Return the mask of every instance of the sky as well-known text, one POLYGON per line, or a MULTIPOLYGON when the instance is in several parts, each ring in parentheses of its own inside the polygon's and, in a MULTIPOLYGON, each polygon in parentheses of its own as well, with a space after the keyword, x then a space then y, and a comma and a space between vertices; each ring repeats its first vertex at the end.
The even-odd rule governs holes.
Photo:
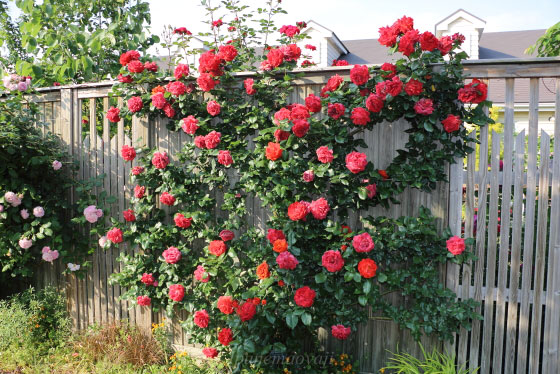
MULTIPOLYGON (((460 8, 486 21, 485 32, 541 29, 545 29, 560 21, 560 0, 471 0, 467 1, 445 0, 401 0, 397 1, 379 0, 282 0, 282 6, 289 14, 277 17, 276 25, 293 24, 297 21, 307 21, 311 19, 335 32, 341 40, 377 38, 379 27, 384 26, 405 15, 414 18, 416 27, 421 31, 434 31, 435 24, 460 8)), ((200 0, 150 0, 152 16, 152 32, 159 35, 165 26, 186 27, 194 33, 207 30, 207 26, 199 21, 205 19, 204 10, 200 5, 200 0)), ((254 6, 265 6, 266 0, 241 0, 243 4, 254 6)), ((217 4, 219 0, 213 0, 213 5, 217 4)))

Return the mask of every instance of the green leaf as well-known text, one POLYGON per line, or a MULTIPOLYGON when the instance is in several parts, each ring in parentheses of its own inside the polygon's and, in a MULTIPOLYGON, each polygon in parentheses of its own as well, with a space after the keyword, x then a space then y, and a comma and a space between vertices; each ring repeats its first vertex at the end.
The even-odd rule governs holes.
POLYGON ((298 323, 298 316, 292 313, 286 315, 286 322, 288 326, 290 329, 294 329, 298 323))
POLYGON ((358 301, 360 305, 365 306, 367 305, 367 297, 363 295, 361 295, 358 297, 358 301))
POLYGON ((386 282, 387 278, 387 276, 383 273, 381 273, 377 275, 377 279, 379 283, 383 283, 386 282))
POLYGON ((302 323, 307 326, 309 326, 310 325, 312 321, 312 315, 306 312, 301 315, 301 317, 302 323))
POLYGON ((315 278, 315 282, 319 284, 325 282, 327 278, 326 274, 321 272, 321 273, 316 274, 315 278))
POLYGON ((255 352, 255 346, 253 341, 251 340, 245 340, 243 343, 243 348, 246 352, 253 353, 255 352))
POLYGON ((369 294, 371 290, 371 282, 372 281, 368 280, 363 284, 363 291, 365 294, 369 294))

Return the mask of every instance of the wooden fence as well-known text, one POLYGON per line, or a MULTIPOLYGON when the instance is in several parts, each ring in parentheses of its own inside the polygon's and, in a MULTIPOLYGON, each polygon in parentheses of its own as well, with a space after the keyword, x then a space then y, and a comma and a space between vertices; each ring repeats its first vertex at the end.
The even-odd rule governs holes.
MULTIPOLYGON (((404 192, 400 197, 401 204, 386 210, 376 207, 371 213, 394 217, 416 214, 420 206, 427 206, 439 220, 440 228, 450 226, 454 235, 475 236, 478 261, 470 266, 449 265, 441 274, 441 279, 460 297, 471 297, 482 303, 479 311, 485 318, 481 321, 473 321, 473 331, 461 331, 453 344, 445 343, 444 348, 457 354, 458 362, 473 367, 481 366, 481 373, 558 373, 560 369, 559 345, 560 331, 560 177, 560 142, 554 142, 554 152, 550 152, 551 140, 560 135, 560 121, 556 120, 554 134, 538 133, 538 82, 543 77, 556 78, 556 119, 560 114, 560 59, 467 61, 465 67, 470 76, 485 79, 505 79, 506 94, 504 132, 489 135, 488 128, 480 130, 479 165, 475 154, 449 168, 450 183, 439 183, 434 193, 428 194, 414 190, 404 192), (520 79, 530 79, 530 125, 527 133, 514 133, 515 83, 520 79)), ((60 135, 70 152, 81 163, 80 178, 87 178, 106 173, 103 189, 119 199, 112 212, 115 218, 127 207, 130 194, 128 178, 131 165, 118 156, 123 144, 138 146, 147 145, 167 151, 172 157, 189 138, 183 132, 168 132, 165 120, 149 121, 135 117, 131 124, 112 125, 95 111, 97 106, 109 107, 111 83, 93 84, 43 89, 35 99, 43 108, 45 130, 60 135), (84 127, 81 120, 88 115, 89 123, 84 127), (89 126, 89 135, 82 132, 89 126)), ((126 319, 146 330, 162 320, 162 316, 119 300, 120 287, 108 284, 108 275, 119 271, 118 250, 97 251, 91 260, 93 265, 84 280, 60 276, 61 264, 44 266, 37 279, 37 285, 55 284, 66 289, 70 314, 75 327, 81 330, 91 324, 126 319)), ((361 373, 374 373, 387 362, 388 352, 398 349, 414 353, 420 352, 409 333, 401 330, 392 322, 377 320, 371 315, 371 320, 350 340, 343 344, 329 340, 325 331, 320 334, 328 352, 341 347, 362 359, 361 373)), ((367 156, 380 168, 386 167, 406 141, 406 121, 380 124, 363 136, 368 145, 367 156)), ((349 70, 346 66, 307 71, 306 76, 296 81, 291 101, 301 103, 310 92, 318 93, 332 73, 348 76, 349 70)), ((176 322, 186 317, 180 314, 169 326, 175 344, 180 347, 188 347, 188 337, 176 322)), ((262 225, 267 215, 257 202, 249 201, 254 225, 262 225)), ((441 345, 434 340, 426 338, 422 341, 428 346, 441 345)), ((350 225, 358 223, 355 215, 350 225)), ((122 246, 121 251, 133 250, 122 246)))

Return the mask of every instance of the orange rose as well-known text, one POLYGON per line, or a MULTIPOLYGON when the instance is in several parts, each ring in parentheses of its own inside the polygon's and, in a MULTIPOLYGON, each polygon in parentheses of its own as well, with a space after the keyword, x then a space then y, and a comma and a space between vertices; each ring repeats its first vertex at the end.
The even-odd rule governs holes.
POLYGON ((259 279, 265 279, 270 277, 270 273, 268 263, 267 265, 266 261, 264 261, 257 267, 256 272, 256 273, 259 279))
POLYGON ((278 159, 282 156, 283 151, 278 143, 269 142, 267 147, 266 150, 266 155, 267 159, 274 161, 278 159))
POLYGON ((362 277, 366 278, 370 278, 374 277, 376 273, 377 267, 376 263, 371 259, 363 259, 359 262, 358 266, 358 270, 362 277))
POLYGON ((273 250, 278 253, 281 253, 287 250, 288 246, 288 244, 286 240, 284 239, 279 239, 275 241, 273 245, 273 250))

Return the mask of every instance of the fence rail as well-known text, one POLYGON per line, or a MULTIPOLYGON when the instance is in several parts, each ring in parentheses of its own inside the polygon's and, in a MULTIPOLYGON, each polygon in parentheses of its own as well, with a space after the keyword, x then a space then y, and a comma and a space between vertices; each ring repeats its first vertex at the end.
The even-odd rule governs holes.
MULTIPOLYGON (((473 321, 472 331, 460 330, 454 343, 446 343, 445 348, 457 354, 458 361, 472 367, 481 366, 481 373, 544 373, 557 374, 560 370, 559 346, 560 340, 560 143, 555 141, 560 133, 560 59, 532 59, 528 60, 498 60, 465 63, 465 69, 470 76, 488 80, 505 79, 505 115, 503 133, 481 129, 479 136, 478 159, 474 153, 449 168, 449 183, 440 183, 431 195, 414 190, 404 192, 400 197, 401 204, 386 210, 377 207, 368 213, 392 216, 415 215, 420 206, 427 206, 439 220, 440 228, 449 226, 455 235, 475 236, 478 261, 470 265, 448 265, 441 275, 447 286, 456 292, 459 298, 471 297, 482 303, 478 311, 485 317, 480 321, 473 321), (538 132, 538 84, 540 78, 556 78, 555 133, 538 132), (515 134, 515 81, 530 78, 529 129, 515 134)), ((174 155, 188 139, 184 133, 168 131, 165 120, 150 121, 134 117, 127 134, 123 120, 117 124, 116 134, 106 119, 97 112, 96 106, 102 105, 105 113, 110 103, 111 81, 102 83, 42 89, 35 99, 42 107, 43 119, 47 124, 43 130, 60 135, 70 152, 81 164, 80 179, 106 173, 103 189, 119 199, 111 214, 116 217, 126 208, 130 191, 128 176, 131 166, 118 157, 121 145, 152 146, 174 155), (89 126, 84 127, 81 120, 84 115, 88 116, 89 126)), ((69 275, 62 279, 58 268, 46 265, 37 280, 39 286, 52 282, 66 288, 68 305, 75 328, 84 328, 93 323, 127 319, 145 329, 162 320, 162 315, 134 307, 119 299, 121 291, 118 285, 109 285, 107 277, 119 269, 118 250, 110 249, 93 254, 92 267, 83 281, 69 275)), ((327 340, 324 332, 319 334, 328 350, 342 347, 362 358, 361 373, 375 373, 388 359, 387 349, 420 352, 408 333, 397 328, 393 322, 372 320, 358 330, 355 338, 344 343, 327 340)), ((406 143, 406 121, 380 124, 362 136, 368 144, 367 157, 383 169, 406 143)), ((291 102, 302 102, 310 92, 316 93, 332 74, 349 75, 348 67, 334 67, 310 71, 296 82, 291 102)), ((175 345, 188 346, 188 339, 177 322, 186 316, 181 315, 169 326, 175 345)), ((262 224, 267 218, 258 202, 251 205, 255 225, 262 224)), ((426 337, 422 342, 429 346, 440 343, 426 337)), ((121 252, 134 250, 123 246, 121 252)))

